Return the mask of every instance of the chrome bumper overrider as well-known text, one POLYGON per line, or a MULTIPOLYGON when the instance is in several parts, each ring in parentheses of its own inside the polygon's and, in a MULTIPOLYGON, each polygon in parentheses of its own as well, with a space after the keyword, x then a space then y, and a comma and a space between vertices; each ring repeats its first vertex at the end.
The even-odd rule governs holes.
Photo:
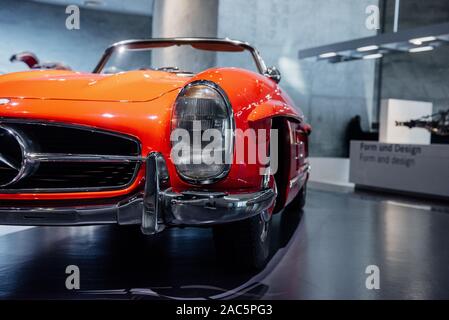
POLYGON ((141 224, 143 234, 153 234, 161 231, 167 226, 203 226, 226 223, 245 219, 259 214, 273 206, 276 196, 274 190, 267 189, 252 193, 230 194, 223 192, 212 192, 190 191, 179 193, 173 192, 171 188, 163 189, 169 180, 163 157, 158 153, 151 153, 146 160, 146 186, 143 192, 125 201, 112 205, 69 207, 4 207, 0 206, 0 224, 9 225, 73 225, 116 224, 124 225, 135 224, 141 224))

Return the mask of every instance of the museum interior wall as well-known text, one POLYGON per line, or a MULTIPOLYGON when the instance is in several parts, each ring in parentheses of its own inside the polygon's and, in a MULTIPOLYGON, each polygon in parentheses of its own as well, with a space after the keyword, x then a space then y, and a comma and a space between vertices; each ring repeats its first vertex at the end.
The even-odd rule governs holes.
POLYGON ((248 0, 243 3, 237 0, 229 0, 219 2, 218 36, 249 40, 260 50, 268 65, 274 65, 280 68, 283 77, 282 86, 302 109, 311 125, 318 128, 311 137, 311 155, 337 157, 344 155, 344 139, 346 127, 350 119, 356 115, 361 115, 363 127, 368 127, 368 123, 371 118, 374 99, 375 73, 375 61, 358 61, 349 63, 331 64, 321 62, 299 61, 297 55, 297 50, 375 35, 376 31, 368 30, 365 26, 366 15, 365 10, 367 6, 379 2, 371 0, 351 1, 333 0, 329 1, 319 0, 315 1, 305 0, 248 0))
MULTIPOLYGON (((385 56, 381 62, 381 95, 384 100, 389 98, 422 101, 432 102, 434 106, 434 112, 449 109, 449 90, 447 85, 449 82, 449 48, 444 46, 436 50, 415 54, 411 54, 405 53, 385 56)), ((399 24, 399 31, 407 29, 442 23, 449 21, 449 1, 428 0, 424 1, 416 0, 401 1, 399 24)), ((386 0, 385 31, 390 33, 393 28, 394 1, 386 0)))
MULTIPOLYGON (((181 0, 156 0, 154 10, 153 37, 166 36, 211 36, 226 37, 249 42, 259 49, 267 64, 277 66, 282 74, 282 86, 302 109, 312 126, 323 128, 311 137, 311 147, 310 151, 312 156, 343 156, 345 152, 344 140, 346 127, 350 119, 356 115, 361 115, 363 126, 368 127, 372 117, 374 98, 375 74, 375 61, 364 61, 332 65, 325 63, 299 61, 297 57, 298 50, 362 37, 375 35, 377 31, 369 30, 365 27, 366 14, 365 10, 368 5, 377 4, 378 1, 368 0, 344 2, 336 0, 327 1, 289 0, 249 0, 244 2, 235 0, 218 1, 218 9, 212 4, 198 6, 196 1, 190 1, 188 6, 181 0), (170 24, 164 24, 166 15, 170 17, 170 24), (182 8, 182 10, 170 10, 173 8, 182 8), (188 25, 180 21, 189 21, 188 25)), ((249 58, 247 65, 242 65, 242 59, 236 55, 234 60, 229 54, 217 54, 216 65, 231 65, 248 68, 252 65, 249 58)), ((213 64, 210 56, 202 62, 208 65, 213 64)), ((183 60, 190 59, 187 53, 183 60)), ((195 65, 199 61, 189 61, 195 65)))
POLYGON ((65 28, 65 21, 68 15, 64 13, 66 6, 48 4, 25 1, 1 0, 0 13, 0 37, 4 44, 0 53, 0 72, 12 72, 26 69, 25 64, 19 63, 10 64, 9 59, 11 55, 22 51, 33 51, 42 61, 53 61, 64 62, 74 69, 82 71, 91 71, 97 63, 105 48, 111 44, 118 41, 131 38, 146 38, 151 36, 151 16, 135 15, 86 9, 82 9, 80 29, 75 32, 65 28))
MULTIPOLYGON (((217 33, 217 19, 218 1, 214 1, 192 0, 188 1, 170 0, 155 0, 152 27, 152 35, 154 38, 175 37, 216 37, 217 33)), ((209 68, 214 66, 216 61, 216 56, 214 52, 201 52, 187 47, 179 48, 174 47, 156 50, 153 54, 153 64, 161 66, 169 66, 175 63, 179 68, 190 71, 209 68)))

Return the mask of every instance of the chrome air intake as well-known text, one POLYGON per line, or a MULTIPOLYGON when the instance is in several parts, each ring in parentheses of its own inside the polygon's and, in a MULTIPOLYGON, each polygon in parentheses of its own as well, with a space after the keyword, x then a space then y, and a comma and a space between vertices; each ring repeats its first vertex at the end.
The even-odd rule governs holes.
POLYGON ((132 137, 84 126, 77 126, 47 122, 31 122, 22 120, 0 119, 0 193, 25 193, 80 192, 115 190, 126 188, 132 184, 140 167, 142 160, 140 153, 140 143, 132 137))

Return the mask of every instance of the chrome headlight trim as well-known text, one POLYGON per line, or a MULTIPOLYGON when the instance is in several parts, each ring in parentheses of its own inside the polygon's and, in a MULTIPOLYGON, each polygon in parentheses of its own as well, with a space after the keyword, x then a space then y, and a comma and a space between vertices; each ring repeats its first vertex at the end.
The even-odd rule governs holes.
MULTIPOLYGON (((207 185, 215 183, 225 178, 229 173, 231 169, 231 163, 233 159, 234 154, 235 134, 235 122, 233 109, 228 97, 224 90, 217 84, 215 82, 207 80, 195 80, 185 86, 179 93, 176 99, 175 104, 179 97, 181 97, 191 88, 195 86, 206 86, 216 91, 223 100, 226 107, 227 114, 230 125, 231 136, 229 142, 229 147, 226 151, 225 158, 226 159, 222 172, 216 175, 209 178, 203 179, 195 179, 188 176, 179 171, 177 165, 175 164, 176 171, 182 180, 191 184, 202 185, 207 185)), ((172 118, 176 108, 174 105, 172 113, 172 118)), ((173 127, 170 128, 173 130, 173 127)))

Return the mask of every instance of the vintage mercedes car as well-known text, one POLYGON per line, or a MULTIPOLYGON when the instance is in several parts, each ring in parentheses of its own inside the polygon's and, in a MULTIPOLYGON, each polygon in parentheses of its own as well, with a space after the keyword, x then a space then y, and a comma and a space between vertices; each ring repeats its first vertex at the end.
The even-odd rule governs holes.
POLYGON ((275 67, 267 68, 258 51, 247 43, 228 39, 187 38, 122 41, 109 47, 92 73, 63 70, 37 70, 0 75, 0 224, 42 226, 113 224, 139 226, 143 234, 155 234, 169 227, 212 227, 217 249, 221 257, 232 256, 232 261, 252 267, 262 267, 268 258, 271 215, 288 206, 297 211, 304 206, 309 169, 308 156, 308 136, 311 130, 302 113, 278 85, 280 74, 275 67), (269 161, 259 158, 261 151, 267 152, 269 161))

